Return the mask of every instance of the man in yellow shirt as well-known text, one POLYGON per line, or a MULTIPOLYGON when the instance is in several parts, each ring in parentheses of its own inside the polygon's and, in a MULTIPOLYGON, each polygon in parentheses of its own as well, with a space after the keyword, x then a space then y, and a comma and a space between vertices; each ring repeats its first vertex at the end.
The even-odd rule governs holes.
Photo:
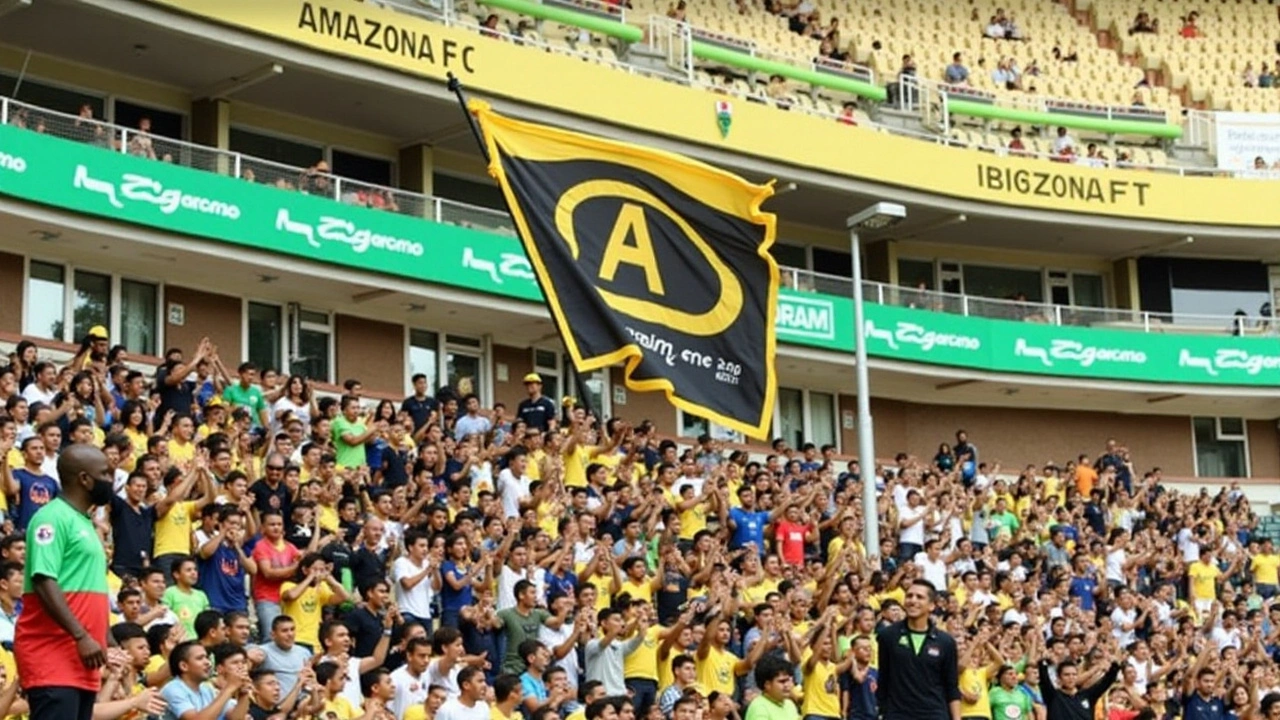
POLYGON ((208 468, 202 462, 192 465, 187 472, 172 466, 163 477, 162 483, 166 490, 165 499, 156 505, 156 519, 154 527, 154 565, 162 570, 168 579, 173 563, 192 554, 192 531, 204 507, 214 499, 213 480, 208 468), (195 501, 187 501, 197 481, 201 482, 203 494, 195 501))
POLYGON ((834 627, 835 614, 832 608, 816 623, 812 631, 813 643, 801 665, 803 694, 801 712, 806 717, 829 718, 837 719, 843 717, 840 711, 840 678, 853 665, 854 653, 848 653, 840 663, 834 662, 835 650, 834 627))
POLYGON ((317 683, 322 689, 324 700, 324 712, 327 717, 330 713, 339 720, 351 720, 362 715, 342 693, 347 681, 346 670, 336 662, 325 661, 318 664, 315 669, 317 683))
POLYGON ((1206 546, 1201 551, 1200 561, 1188 566, 1186 572, 1190 582, 1190 596, 1197 613, 1201 615, 1208 613, 1217 597, 1217 587, 1219 579, 1223 577, 1229 577, 1234 574, 1239 564, 1239 558, 1234 559, 1226 572, 1221 570, 1215 560, 1216 553, 1213 549, 1206 546))
POLYGON ((1250 564, 1250 568, 1257 592, 1265 600, 1274 597, 1280 589, 1280 555, 1276 554, 1272 539, 1268 538, 1262 542, 1261 552, 1253 557, 1250 564))
POLYGON ((732 696, 735 692, 736 678, 744 675, 752 669, 767 650, 777 646, 779 635, 771 634, 755 643, 745 659, 741 659, 725 648, 732 637, 731 621, 721 615, 717 615, 709 620, 702 640, 695 654, 698 687, 707 692, 716 691, 732 696))
POLYGON ((332 575, 327 562, 319 554, 309 553, 299 561, 297 575, 294 580, 281 583, 282 612, 295 620, 295 642, 316 653, 321 650, 319 635, 324 606, 341 604, 347 600, 348 596, 344 588, 332 575))

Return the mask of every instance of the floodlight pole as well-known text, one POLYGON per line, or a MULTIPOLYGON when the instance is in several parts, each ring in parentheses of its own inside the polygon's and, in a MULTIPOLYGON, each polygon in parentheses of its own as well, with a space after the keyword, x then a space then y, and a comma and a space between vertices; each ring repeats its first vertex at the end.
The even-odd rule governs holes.
POLYGON ((850 234, 855 325, 855 368, 859 473, 862 489, 864 536, 864 550, 868 557, 879 554, 880 545, 873 426, 870 404, 869 372, 866 347, 864 292, 859 230, 867 225, 874 217, 883 220, 881 227, 891 226, 905 217, 905 208, 898 204, 879 202, 848 218, 846 224, 850 234))
POLYGON ((867 356, 865 344, 865 314, 859 231, 856 226, 850 229, 855 325, 855 368, 859 472, 862 490, 864 533, 864 550, 869 556, 879 554, 878 501, 876 487, 876 464, 874 448, 867 356))

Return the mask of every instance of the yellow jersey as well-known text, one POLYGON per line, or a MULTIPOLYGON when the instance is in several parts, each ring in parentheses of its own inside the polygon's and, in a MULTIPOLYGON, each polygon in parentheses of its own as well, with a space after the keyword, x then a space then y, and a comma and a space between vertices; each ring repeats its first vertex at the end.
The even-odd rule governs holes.
POLYGON ((735 690, 735 665, 739 662, 739 658, 731 652, 713 647, 709 647, 706 659, 695 659, 698 685, 709 693, 716 690, 731 697, 735 690))
MULTIPOLYGON (((801 711, 803 716, 813 715, 834 718, 843 717, 840 708, 839 683, 836 674, 836 664, 828 660, 815 662, 808 673, 804 673, 802 678, 803 696, 801 711)), ((802 661, 802 670, 812 652, 806 649, 805 657, 802 661)))
POLYGON ((192 522, 196 503, 192 501, 176 502, 164 517, 158 518, 155 523, 154 552, 155 557, 171 554, 190 555, 192 550, 191 545, 192 522))
POLYGON ((640 646, 632 653, 624 657, 624 676, 628 679, 645 679, 659 681, 657 655, 657 650, 660 643, 660 638, 665 629, 657 625, 649 627, 640 646))
MULTIPOLYGON (((333 597, 333 591, 327 583, 319 582, 309 587, 295 600, 282 602, 282 613, 292 618, 296 625, 296 641, 307 644, 315 651, 320 649, 319 634, 324 605, 333 597)), ((297 582, 287 581, 281 585, 282 601, 284 593, 297 586, 297 582)))
POLYGON ((1191 596, 1193 600, 1211 601, 1216 598, 1216 580, 1221 575, 1221 571, 1215 564, 1198 561, 1188 566, 1186 572, 1191 581, 1191 596))
POLYGON ((1250 568, 1254 576, 1255 585, 1275 585, 1280 584, 1280 554, 1260 554, 1253 557, 1250 568))

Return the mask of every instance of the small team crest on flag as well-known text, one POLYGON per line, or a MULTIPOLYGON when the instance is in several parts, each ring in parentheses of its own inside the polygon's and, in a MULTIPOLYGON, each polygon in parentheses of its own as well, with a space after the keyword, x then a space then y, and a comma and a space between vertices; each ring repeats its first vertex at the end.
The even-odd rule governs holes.
POLYGON ((727 138, 732 122, 732 116, 733 112, 731 103, 727 101, 716 101, 715 106, 717 124, 721 135, 722 139, 727 138))

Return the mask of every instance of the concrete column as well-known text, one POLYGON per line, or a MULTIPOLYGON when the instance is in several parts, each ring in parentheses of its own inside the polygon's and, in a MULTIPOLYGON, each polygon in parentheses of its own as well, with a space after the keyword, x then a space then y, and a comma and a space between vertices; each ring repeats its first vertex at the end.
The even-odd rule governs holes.
POLYGON ((1136 258, 1124 258, 1113 262, 1112 277, 1113 294, 1117 308, 1137 311, 1141 309, 1138 269, 1136 258))
MULTIPOLYGON (((231 101, 223 99, 200 99, 192 102, 191 111, 191 138, 194 143, 221 150, 230 150, 231 101)), ((193 164, 200 165, 204 169, 215 169, 219 174, 230 175, 235 174, 235 166, 228 153, 217 153, 215 168, 209 168, 204 158, 193 158, 193 164)))

